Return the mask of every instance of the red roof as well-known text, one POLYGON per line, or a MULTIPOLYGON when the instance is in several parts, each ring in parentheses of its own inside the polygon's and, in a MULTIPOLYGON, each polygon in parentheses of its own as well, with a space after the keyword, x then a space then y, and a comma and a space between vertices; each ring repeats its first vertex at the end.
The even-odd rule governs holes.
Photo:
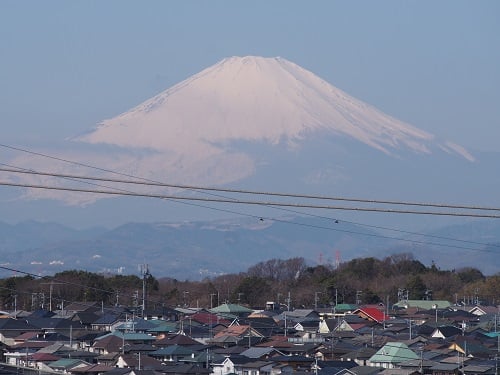
POLYGON ((369 319, 375 321, 379 323, 389 320, 389 318, 385 313, 385 312, 380 310, 380 309, 373 307, 364 307, 366 308, 361 308, 354 311, 354 314, 360 315, 361 317, 369 319))

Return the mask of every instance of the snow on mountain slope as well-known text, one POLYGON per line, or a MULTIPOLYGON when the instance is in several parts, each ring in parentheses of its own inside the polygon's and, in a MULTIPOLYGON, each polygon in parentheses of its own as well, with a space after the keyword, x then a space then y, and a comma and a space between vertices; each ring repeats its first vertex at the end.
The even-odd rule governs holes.
MULTIPOLYGON (((104 121, 85 135, 74 138, 56 150, 38 150, 60 159, 78 161, 80 165, 61 163, 28 155, 19 156, 11 163, 22 168, 59 173, 105 175, 104 169, 164 182, 205 186, 221 186, 251 178, 263 178, 259 172, 264 171, 267 186, 275 180, 289 181, 289 186, 300 188, 297 182, 312 179, 311 175, 327 177, 328 184, 349 180, 348 173, 355 173, 344 158, 337 158, 327 153, 345 148, 347 153, 354 153, 352 145, 394 160, 405 154, 430 155, 446 153, 457 157, 453 159, 475 161, 463 147, 450 142, 438 142, 435 136, 389 116, 369 105, 348 95, 312 73, 285 59, 247 56, 227 58, 146 101, 125 113, 104 121), (90 170, 83 165, 99 166, 102 170, 90 170)), ((27 189, 24 198, 50 198, 81 206, 107 196, 67 191, 27 189)), ((33 184, 68 185, 69 181, 57 180, 41 176, 16 176, 9 179, 33 184)), ((362 160, 362 170, 357 171, 358 177, 366 174, 370 160, 362 160)), ((165 192, 164 188, 156 187, 143 192, 154 193, 165 192)), ((409 163, 405 168, 414 170, 409 163)))
POLYGON ((459 154, 469 160, 474 159, 466 150, 449 142, 437 144, 434 136, 391 117, 352 97, 299 66, 282 58, 268 58, 247 56, 227 58, 148 100, 127 112, 103 122, 92 132, 76 139, 91 143, 104 143, 133 148, 148 148, 163 152, 167 151, 182 155, 187 154, 205 157, 220 154, 222 145, 234 140, 263 141, 275 144, 282 142, 294 145, 309 133, 320 130, 349 137, 389 154, 396 150, 407 149, 420 153, 430 153, 436 146, 449 153, 459 154))

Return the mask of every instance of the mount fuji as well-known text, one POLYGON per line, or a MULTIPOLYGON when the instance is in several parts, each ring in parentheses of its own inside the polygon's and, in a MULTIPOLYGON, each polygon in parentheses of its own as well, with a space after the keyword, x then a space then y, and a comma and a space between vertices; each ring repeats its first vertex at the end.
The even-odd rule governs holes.
MULTIPOLYGON (((103 121, 87 133, 67 140, 59 149, 39 150, 38 155, 17 156, 10 164, 31 170, 79 175, 117 178, 110 171, 167 183, 252 190, 389 200, 454 203, 491 206, 500 186, 500 177, 496 174, 498 155, 472 154, 463 147, 398 120, 349 95, 308 71, 285 59, 247 56, 227 58, 149 99, 128 111, 113 118, 103 121), (37 156, 44 153, 53 156, 48 160, 37 156)), ((418 218, 423 218, 420 228, 428 229, 445 223, 428 222, 429 216, 405 216, 350 212, 346 210, 329 211, 330 217, 317 216, 294 227, 284 223, 270 207, 218 205, 175 206, 179 202, 127 198, 100 199, 103 195, 51 190, 27 189, 21 208, 12 206, 16 213, 28 211, 35 220, 70 223, 74 220, 94 225, 123 226, 118 237, 95 238, 91 241, 59 244, 41 248, 40 255, 26 260, 37 264, 48 254, 64 263, 64 267, 98 267, 93 263, 108 257, 105 267, 112 267, 124 257, 131 261, 126 267, 139 263, 147 256, 163 265, 176 264, 168 272, 181 275, 187 271, 180 264, 203 267, 212 262, 214 269, 222 264, 217 254, 231 260, 224 272, 234 269, 237 257, 241 267, 271 257, 310 256, 336 248, 347 250, 346 260, 361 254, 384 254, 394 248, 394 244, 369 241, 372 235, 356 238, 360 221, 369 222, 371 227, 390 224, 415 228, 418 218), (76 257, 95 254, 88 264, 76 257), (233 217, 242 214, 247 217, 244 225, 233 217), (154 222, 162 224, 149 226, 130 222, 154 222), (222 225, 213 224, 224 215, 222 225)), ((419 255, 459 266, 476 263, 477 252, 435 251, 429 246, 412 244, 412 248, 404 247, 405 252, 418 251, 419 255)), ((73 186, 76 182, 37 175, 16 175, 9 178, 33 184, 73 186)), ((133 191, 153 194, 174 193, 178 191, 163 187, 137 187, 133 191)), ((497 236, 489 236, 489 232, 474 231, 476 237, 464 237, 463 240, 497 241, 497 236)), ((495 266, 485 255, 483 262, 495 266)), ((13 252, 12 262, 18 258, 18 252, 13 252)))
POLYGON ((244 57, 233 57, 223 60, 148 100, 127 112, 101 123, 93 132, 76 139, 92 143, 104 143, 133 148, 146 148, 162 151, 168 150, 181 155, 209 156, 221 152, 224 144, 237 140, 242 140, 277 144, 284 142, 293 148, 302 139, 315 132, 321 131, 354 139, 388 154, 398 149, 406 148, 418 153, 430 153, 432 148, 438 147, 447 152, 459 154, 469 160, 474 159, 464 148, 450 142, 437 143, 434 136, 395 119, 352 97, 299 66, 282 58, 244 57))
MULTIPOLYGON (((334 190, 338 194, 355 193, 363 196, 384 194, 392 198, 440 199, 436 192, 441 191, 443 197, 453 198, 448 189, 457 186, 456 175, 474 171, 476 158, 463 147, 398 120, 351 96, 305 69, 283 58, 270 58, 247 56, 226 58, 151 98, 124 113, 102 122, 85 134, 72 138, 65 150, 59 150, 55 156, 157 181, 204 186, 239 186, 264 189, 278 189, 325 194, 334 190), (432 189, 425 184, 432 180, 432 189)), ((25 156, 14 160, 17 166, 61 173, 90 174, 82 165, 55 164, 25 156)), ((30 198, 48 198, 62 200, 74 206, 93 203, 103 196, 56 191, 30 190, 25 195, 30 198)), ((29 176, 30 182, 44 182, 48 177, 29 176)), ((150 193, 165 192, 165 188, 148 189, 150 193)), ((93 175, 105 172, 93 170, 93 175)))

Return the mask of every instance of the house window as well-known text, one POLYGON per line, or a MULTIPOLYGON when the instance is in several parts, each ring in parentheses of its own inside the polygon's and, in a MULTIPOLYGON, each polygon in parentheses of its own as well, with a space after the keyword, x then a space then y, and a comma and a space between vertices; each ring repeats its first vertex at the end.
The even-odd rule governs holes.
POLYGON ((247 370, 244 370, 243 373, 243 375, 249 375, 247 370))
POLYGON ((257 375, 257 371, 256 370, 252 370, 251 373, 251 375, 257 375))

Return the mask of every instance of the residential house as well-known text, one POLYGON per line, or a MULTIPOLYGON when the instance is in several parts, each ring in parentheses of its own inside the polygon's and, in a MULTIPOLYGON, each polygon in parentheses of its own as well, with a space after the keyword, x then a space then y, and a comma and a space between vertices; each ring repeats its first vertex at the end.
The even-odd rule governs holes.
POLYGON ((245 317, 251 314, 253 310, 240 305, 234 304, 225 303, 209 310, 211 313, 219 315, 223 317, 245 317))
POLYGON ((386 368, 393 368, 397 367, 401 363, 410 360, 419 359, 419 356, 414 352, 405 344, 401 342, 388 342, 371 357, 370 356, 369 362, 371 366, 374 366, 386 368))
POLYGON ((430 335, 433 339, 434 338, 446 339, 456 335, 460 335, 462 334, 462 330, 454 326, 448 325, 445 326, 441 326, 436 328, 432 334, 430 335))
POLYGON ((266 361, 257 360, 239 364, 235 364, 234 370, 235 374, 240 375, 270 375, 273 367, 275 363, 271 361, 266 361))

